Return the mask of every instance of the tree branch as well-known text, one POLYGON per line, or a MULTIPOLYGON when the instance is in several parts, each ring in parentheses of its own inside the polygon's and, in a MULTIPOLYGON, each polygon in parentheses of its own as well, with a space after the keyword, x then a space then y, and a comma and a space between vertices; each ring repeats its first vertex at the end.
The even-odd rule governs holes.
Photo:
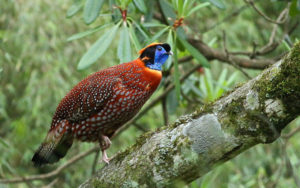
POLYGON ((270 18, 257 8, 253 0, 243 0, 247 3, 260 15, 266 20, 271 23, 276 24, 282 24, 287 20, 288 16, 288 14, 285 14, 285 17, 283 17, 279 20, 274 20, 270 18))
POLYGON ((44 174, 32 175, 33 176, 15 178, 9 179, 0 179, 0 184, 5 183, 19 183, 28 182, 36 180, 41 180, 57 176, 58 175, 65 169, 79 160, 83 158, 100 149, 98 146, 96 146, 92 148, 75 156, 69 160, 61 166, 54 170, 48 173, 44 174))
MULTIPOLYGON (((212 48, 210 47, 206 44, 203 41, 191 38, 189 38, 188 41, 197 49, 209 60, 218 60, 222 62, 225 62, 230 64, 230 62, 227 57, 226 53, 220 51, 212 48)), ((275 63, 275 61, 271 59, 254 59, 244 58, 236 56, 231 56, 231 61, 235 62, 235 64, 239 66, 244 68, 259 69, 263 69, 275 63)))
POLYGON ((80 186, 81 188, 92 187, 163 187, 170 186, 177 181, 182 181, 188 183, 202 176, 213 168, 213 167, 233 158, 240 153, 253 146, 260 143, 271 143, 279 137, 282 129, 300 114, 300 56, 299 52, 300 48, 300 43, 298 43, 287 57, 266 70, 258 76, 215 102, 203 107, 192 114, 184 116, 179 119, 172 125, 164 127, 154 132, 150 132, 140 137, 135 145, 118 154, 111 160, 110 164, 105 166, 97 172, 95 176, 88 180, 80 186))

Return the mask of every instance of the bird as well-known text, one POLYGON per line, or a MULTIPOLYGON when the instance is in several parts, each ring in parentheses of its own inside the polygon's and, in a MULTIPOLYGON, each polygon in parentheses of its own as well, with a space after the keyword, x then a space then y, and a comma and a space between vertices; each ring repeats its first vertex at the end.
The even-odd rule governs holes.
POLYGON ((136 115, 145 103, 158 87, 162 78, 162 66, 172 53, 169 43, 152 43, 139 51, 139 57, 133 61, 120 64, 101 70, 88 76, 73 87, 61 101, 57 107, 52 119, 51 126, 46 137, 40 146, 33 155, 32 161, 36 167, 48 164, 52 164, 64 157, 72 145, 74 140, 78 140, 82 142, 98 142, 102 153, 102 161, 108 164, 110 160, 107 155, 106 150, 110 147, 111 143, 110 139, 116 132, 120 128, 136 115))

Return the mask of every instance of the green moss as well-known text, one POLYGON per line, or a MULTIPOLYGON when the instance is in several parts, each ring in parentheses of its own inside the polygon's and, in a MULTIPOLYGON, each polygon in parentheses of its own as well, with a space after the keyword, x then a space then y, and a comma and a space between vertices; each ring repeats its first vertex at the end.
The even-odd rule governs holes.
POLYGON ((213 104, 212 102, 210 103, 205 104, 202 106, 192 114, 192 117, 193 119, 198 118, 203 115, 205 114, 212 113, 213 111, 213 104))
MULTIPOLYGON (((291 116, 286 118, 272 118, 278 123, 279 119, 284 119, 285 122, 279 123, 284 125, 293 119, 296 115, 300 113, 300 105, 299 101, 300 97, 300 53, 300 42, 295 45, 295 46, 288 56, 284 59, 280 66, 281 67, 275 67, 268 72, 265 72, 262 77, 257 83, 254 87, 259 93, 259 99, 264 106, 263 102, 269 99, 280 99, 283 103, 285 109, 288 110, 288 114, 291 116)), ((282 127, 277 127, 281 130, 282 127)))
POLYGON ((224 128, 226 128, 229 130, 235 130, 235 125, 239 125, 239 122, 236 122, 239 120, 240 116, 245 110, 241 104, 244 102, 242 101, 246 98, 237 98, 239 99, 232 100, 228 106, 224 107, 224 111, 226 114, 226 118, 225 116, 222 120, 224 128), (238 116, 239 118, 236 117, 238 116))

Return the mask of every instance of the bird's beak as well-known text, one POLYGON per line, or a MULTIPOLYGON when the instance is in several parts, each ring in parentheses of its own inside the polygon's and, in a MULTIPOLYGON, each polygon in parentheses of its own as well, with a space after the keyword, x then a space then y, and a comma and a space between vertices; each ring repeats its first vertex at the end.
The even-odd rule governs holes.
POLYGON ((174 52, 170 51, 166 53, 169 55, 173 55, 173 53, 174 52))

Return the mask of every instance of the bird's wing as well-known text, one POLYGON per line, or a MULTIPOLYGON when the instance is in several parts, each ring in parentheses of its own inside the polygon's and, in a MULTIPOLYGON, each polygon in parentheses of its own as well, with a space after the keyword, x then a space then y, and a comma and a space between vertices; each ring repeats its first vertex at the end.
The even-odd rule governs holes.
POLYGON ((108 69, 104 70, 106 71, 101 71, 93 74, 83 80, 74 87, 62 100, 56 110, 53 120, 52 124, 55 124, 57 120, 67 119, 71 122, 78 122, 86 119, 90 117, 101 110, 108 101, 114 92, 114 88, 116 84, 121 84, 122 80, 114 75, 114 73, 108 69))

